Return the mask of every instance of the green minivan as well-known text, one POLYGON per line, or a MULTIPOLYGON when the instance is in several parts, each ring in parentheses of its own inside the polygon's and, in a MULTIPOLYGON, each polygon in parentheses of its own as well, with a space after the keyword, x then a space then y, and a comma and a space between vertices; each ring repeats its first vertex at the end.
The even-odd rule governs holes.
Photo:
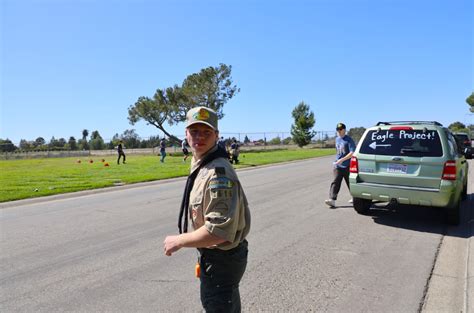
POLYGON ((380 122, 376 125, 367 129, 358 144, 350 163, 350 192, 353 197, 353 207, 359 214, 367 214, 374 201, 396 203, 420 206, 429 206, 445 208, 446 220, 449 224, 457 225, 460 221, 460 207, 462 199, 467 197, 468 164, 464 155, 460 154, 457 148, 455 139, 450 131, 437 122, 411 121, 405 122, 380 122))

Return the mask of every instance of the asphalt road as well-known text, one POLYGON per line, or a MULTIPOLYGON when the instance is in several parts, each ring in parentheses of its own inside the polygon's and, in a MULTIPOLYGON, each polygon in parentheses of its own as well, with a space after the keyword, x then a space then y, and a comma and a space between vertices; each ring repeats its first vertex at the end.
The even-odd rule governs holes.
MULTIPOLYGON (((344 185, 341 191, 337 209, 329 209, 323 202, 327 197, 331 175, 331 158, 327 157, 281 165, 240 171, 239 175, 249 200, 252 214, 252 227, 249 237, 249 263, 241 285, 243 311, 249 312, 262 311, 379 312, 418 312, 422 306, 443 236, 450 229, 444 225, 442 212, 437 209, 401 207, 390 210, 383 207, 373 210, 371 217, 358 215, 347 202, 351 196, 344 185)), ((201 308, 199 298, 199 281, 193 276, 197 253, 192 249, 181 250, 170 258, 163 254, 162 243, 165 236, 177 232, 177 216, 184 180, 179 179, 133 188, 123 188, 100 193, 49 201, 33 202, 1 209, 0 312, 105 312, 199 312, 201 308)), ((464 210, 474 207, 474 164, 471 160, 469 200, 463 204, 464 210)))

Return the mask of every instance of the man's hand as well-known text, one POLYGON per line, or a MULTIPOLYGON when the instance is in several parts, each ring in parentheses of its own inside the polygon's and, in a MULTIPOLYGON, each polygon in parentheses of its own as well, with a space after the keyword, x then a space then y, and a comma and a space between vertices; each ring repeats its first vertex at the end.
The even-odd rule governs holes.
POLYGON ((179 240, 179 235, 175 235, 177 236, 167 236, 164 241, 164 251, 165 255, 170 256, 175 252, 179 250, 182 247, 179 240))

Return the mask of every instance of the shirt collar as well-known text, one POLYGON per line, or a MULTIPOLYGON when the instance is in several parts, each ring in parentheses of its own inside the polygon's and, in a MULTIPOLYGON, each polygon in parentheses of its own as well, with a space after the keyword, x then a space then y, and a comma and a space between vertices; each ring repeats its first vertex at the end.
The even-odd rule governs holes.
POLYGON ((193 173, 201 164, 204 159, 210 154, 216 151, 218 147, 216 143, 210 150, 209 150, 199 159, 195 159, 194 154, 191 163, 191 173, 193 173))

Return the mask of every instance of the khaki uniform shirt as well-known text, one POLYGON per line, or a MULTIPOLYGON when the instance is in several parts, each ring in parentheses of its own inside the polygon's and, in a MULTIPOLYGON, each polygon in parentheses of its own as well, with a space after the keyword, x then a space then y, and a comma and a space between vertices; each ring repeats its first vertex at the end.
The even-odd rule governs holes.
MULTIPOLYGON (((189 210, 194 230, 204 226, 210 233, 227 241, 211 248, 216 248, 224 250, 232 249, 245 239, 250 229, 250 213, 247 200, 236 173, 228 160, 224 158, 217 158, 200 169, 193 186, 190 196, 190 205, 189 210)), ((191 173, 198 168, 201 162, 204 158, 196 161, 193 156, 191 167, 191 173)), ((217 149, 217 146, 209 151, 210 154, 217 149)))

